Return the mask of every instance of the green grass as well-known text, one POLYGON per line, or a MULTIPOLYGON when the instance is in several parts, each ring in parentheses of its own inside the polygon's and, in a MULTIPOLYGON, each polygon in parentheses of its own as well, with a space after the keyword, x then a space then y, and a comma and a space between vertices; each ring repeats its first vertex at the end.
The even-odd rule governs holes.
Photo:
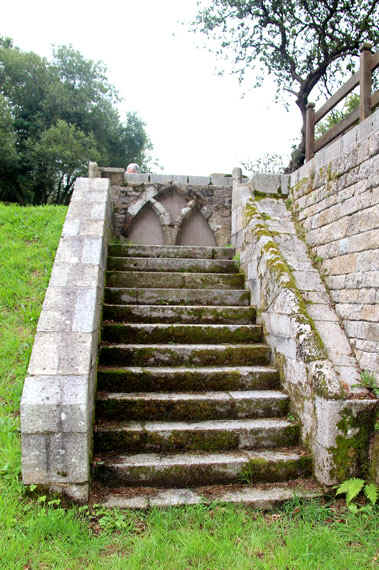
POLYGON ((343 501, 328 503, 312 502, 304 504, 294 501, 285 505, 283 509, 272 514, 264 514, 245 507, 219 505, 186 507, 162 511, 155 509, 146 513, 111 511, 96 507, 90 511, 86 508, 64 507, 60 501, 53 501, 22 485, 20 476, 19 402, 35 329, 66 209, 61 207, 22 208, 0 205, 0 496, 0 568, 15 570, 22 569, 155 569, 283 569, 333 569, 376 568, 378 564, 377 543, 377 513, 353 515, 347 511, 343 501))

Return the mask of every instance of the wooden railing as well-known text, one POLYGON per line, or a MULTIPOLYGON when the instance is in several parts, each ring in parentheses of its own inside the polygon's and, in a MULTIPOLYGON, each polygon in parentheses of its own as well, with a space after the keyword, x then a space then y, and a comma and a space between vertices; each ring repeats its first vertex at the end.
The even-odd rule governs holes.
POLYGON ((360 69, 316 112, 314 103, 308 103, 306 114, 306 138, 305 142, 306 152, 306 161, 309 161, 314 155, 318 151, 332 141, 337 137, 345 132, 358 121, 362 121, 370 115, 372 109, 376 107, 379 103, 379 90, 371 94, 372 73, 379 65, 379 49, 375 53, 371 53, 370 46, 364 44, 361 49, 360 62, 360 69), (315 140, 314 136, 316 124, 359 84, 360 86, 360 105, 340 122, 331 128, 322 136, 319 139, 315 140))

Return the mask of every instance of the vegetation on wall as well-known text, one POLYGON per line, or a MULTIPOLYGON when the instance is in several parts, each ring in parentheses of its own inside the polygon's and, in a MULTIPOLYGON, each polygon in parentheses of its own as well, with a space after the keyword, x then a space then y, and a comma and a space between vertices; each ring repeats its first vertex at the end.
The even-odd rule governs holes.
POLYGON ((11 38, 0 38, 0 200, 33 204, 58 203, 68 204, 76 177, 86 172, 88 160, 95 160, 106 166, 124 166, 133 161, 146 168, 147 152, 152 148, 143 121, 134 113, 128 113, 125 122, 121 118, 117 109, 119 98, 116 90, 108 81, 106 68, 103 63, 88 60, 70 46, 55 46, 51 62, 32 52, 25 52, 14 46, 11 38))
POLYGON ((336 0, 332 2, 316 0, 202 0, 193 27, 213 41, 209 44, 217 55, 232 61, 233 67, 232 72, 238 74, 240 80, 247 80, 254 86, 261 86, 267 74, 272 76, 276 84, 276 98, 288 103, 288 98, 294 98, 303 119, 301 144, 294 154, 291 167, 295 170, 304 160, 305 113, 309 97, 315 88, 317 93, 330 94, 355 68, 363 41, 379 44, 379 30, 377 24, 379 13, 379 3, 366 0, 336 0))

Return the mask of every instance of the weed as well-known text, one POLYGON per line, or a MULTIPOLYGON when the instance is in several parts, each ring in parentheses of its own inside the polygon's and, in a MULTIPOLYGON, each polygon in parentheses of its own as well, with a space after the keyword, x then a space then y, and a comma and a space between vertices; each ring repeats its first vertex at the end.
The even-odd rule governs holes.
POLYGON ((349 509, 352 513, 365 512, 371 512, 377 501, 378 491, 377 487, 375 483, 366 483, 363 479, 357 478, 352 478, 345 481, 337 487, 336 495, 342 494, 346 494, 346 503, 349 509), (369 501, 369 504, 360 507, 355 503, 351 502, 362 492, 369 501))
POLYGON ((240 253, 236 253, 233 257, 234 258, 232 258, 238 268, 240 267, 240 262, 241 264, 240 257, 240 253))
POLYGON ((239 479, 240 477, 240 482, 243 484, 252 485, 254 481, 254 466, 250 463, 248 463, 242 470, 239 479))
POLYGON ((361 387, 361 384, 362 385, 372 392, 376 396, 374 397, 379 398, 379 386, 376 379, 375 375, 368 370, 365 370, 361 372, 361 377, 360 384, 353 385, 353 387, 361 387))
POLYGON ((132 516, 130 515, 130 511, 121 511, 118 509, 110 509, 97 504, 93 505, 92 511, 88 511, 89 517, 93 519, 95 517, 102 531, 106 534, 110 535, 115 532, 130 531, 134 528, 134 522, 132 516))

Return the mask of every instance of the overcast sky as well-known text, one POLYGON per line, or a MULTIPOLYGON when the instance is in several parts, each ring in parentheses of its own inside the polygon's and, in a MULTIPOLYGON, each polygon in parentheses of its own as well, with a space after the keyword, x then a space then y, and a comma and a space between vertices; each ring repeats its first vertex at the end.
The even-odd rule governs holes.
POLYGON ((10 36, 18 47, 49 57, 52 44, 71 44, 87 58, 105 61, 111 82, 116 86, 124 100, 120 109, 123 115, 127 110, 136 111, 145 122, 147 131, 154 145, 154 155, 162 166, 165 173, 203 175, 215 172, 229 172, 242 161, 256 158, 264 152, 288 153, 289 146, 297 136, 300 128, 300 115, 293 104, 293 112, 287 113, 281 104, 274 104, 273 87, 269 84, 257 90, 248 90, 248 85, 241 86, 235 76, 225 75, 221 77, 216 74, 217 63, 214 56, 205 49, 197 47, 203 40, 187 30, 188 26, 181 25, 180 21, 190 21, 196 13, 196 0, 136 0, 110 1, 69 0, 58 2, 43 0, 15 0, 3 3, 1 12, 0 35, 10 36))

